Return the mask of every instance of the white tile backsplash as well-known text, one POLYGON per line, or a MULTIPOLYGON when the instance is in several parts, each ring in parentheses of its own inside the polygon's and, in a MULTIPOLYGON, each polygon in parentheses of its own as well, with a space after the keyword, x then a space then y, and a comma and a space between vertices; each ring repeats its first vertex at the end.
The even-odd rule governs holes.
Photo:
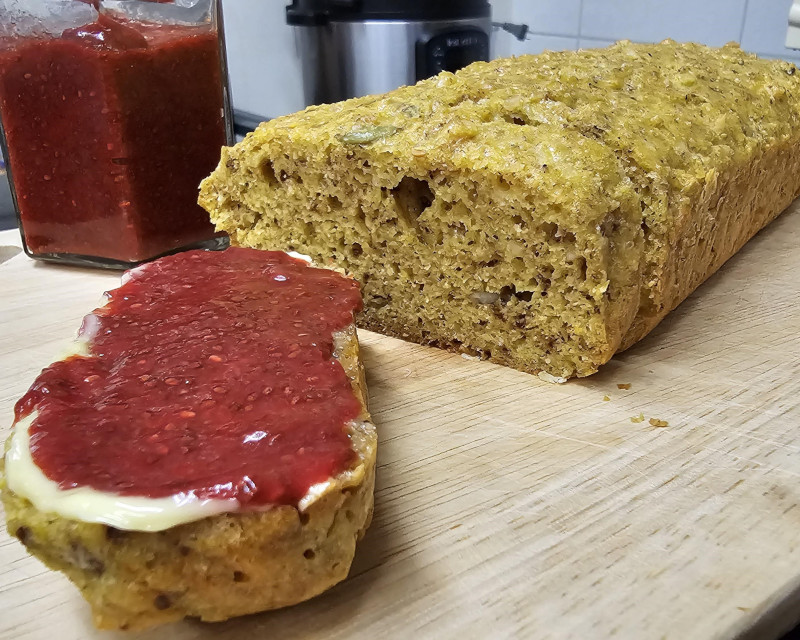
POLYGON ((300 60, 295 43, 293 30, 285 22, 285 2, 274 0, 223 0, 224 21, 229 75, 234 109, 250 112, 263 118, 271 118, 304 108, 300 60))
POLYGON ((511 18, 512 22, 527 24, 533 32, 538 34, 576 36, 579 31, 580 22, 581 0, 529 0, 512 2, 511 18))
POLYGON ((582 37, 578 39, 578 48, 582 49, 603 48, 609 46, 615 42, 615 40, 582 37))
POLYGON ((788 49, 784 47, 787 30, 787 17, 793 0, 749 0, 747 7, 741 44, 746 50, 777 57, 787 57, 796 58, 800 57, 800 51, 788 49))
MULTIPOLYGON (((575 0, 503 0, 511 3, 510 14, 517 21, 528 24, 534 36, 550 37, 557 35, 562 37, 561 46, 567 46, 567 37, 577 37, 575 47, 586 48, 603 47, 621 38, 639 42, 657 42, 666 38, 682 41, 694 41, 718 47, 730 41, 740 42, 744 49, 768 57, 800 61, 800 51, 785 48, 784 44, 788 23, 788 15, 792 0, 579 0, 579 16, 575 16, 575 0)), ((521 46, 532 50, 537 47, 532 44, 521 46)))
MULTIPOLYGON (((746 0, 584 0, 580 36, 604 39, 628 39, 647 42, 654 42, 669 38, 679 41, 693 41, 715 46, 720 46, 730 41, 740 40, 746 0)), ((753 0, 760 3, 766 0, 753 0)))

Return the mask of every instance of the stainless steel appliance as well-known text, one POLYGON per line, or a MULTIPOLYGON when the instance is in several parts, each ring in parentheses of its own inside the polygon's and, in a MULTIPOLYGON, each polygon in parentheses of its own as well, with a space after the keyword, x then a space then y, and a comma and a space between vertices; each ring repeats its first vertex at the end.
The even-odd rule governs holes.
POLYGON ((475 61, 490 59, 491 7, 487 0, 295 0, 286 9, 287 22, 294 27, 302 64, 305 104, 329 103, 353 97, 386 92, 399 86, 411 84, 443 71, 454 71, 475 61))

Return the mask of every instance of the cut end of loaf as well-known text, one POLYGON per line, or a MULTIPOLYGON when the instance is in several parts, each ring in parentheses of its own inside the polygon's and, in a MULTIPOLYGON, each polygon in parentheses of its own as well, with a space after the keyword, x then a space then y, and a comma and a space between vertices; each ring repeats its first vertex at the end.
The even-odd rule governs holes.
MULTIPOLYGON (((279 247, 307 253, 319 264, 337 266, 361 281, 365 306, 360 325, 389 335, 474 355, 531 372, 546 371, 557 376, 589 375, 613 354, 616 338, 607 317, 623 294, 611 285, 612 255, 624 245, 639 252, 642 232, 625 221, 635 214, 626 180, 617 171, 608 194, 588 162, 565 147, 560 151, 575 156, 569 171, 548 168, 553 152, 543 147, 538 157, 530 157, 524 169, 470 171, 466 166, 447 166, 444 161, 445 143, 473 156, 488 140, 518 126, 503 119, 488 123, 485 130, 469 138, 432 142, 426 149, 392 150, 393 163, 385 162, 387 139, 370 145, 340 143, 336 137, 341 129, 332 128, 327 157, 315 158, 315 141, 294 138, 290 144, 266 144, 257 133, 240 148, 228 151, 220 173, 230 192, 204 198, 217 224, 231 234, 233 243, 265 249, 279 247), (582 204, 576 195, 589 192, 595 205, 582 216, 577 213, 582 204), (567 183, 554 197, 556 185, 567 183)), ((590 141, 574 140, 576 146, 609 165, 613 158, 590 141)))

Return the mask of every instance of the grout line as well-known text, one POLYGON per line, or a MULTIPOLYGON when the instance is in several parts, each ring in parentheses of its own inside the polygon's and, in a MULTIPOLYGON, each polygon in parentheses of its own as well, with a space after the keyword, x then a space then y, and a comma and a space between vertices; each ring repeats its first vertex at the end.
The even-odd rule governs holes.
POLYGON ((748 8, 749 0, 745 0, 742 17, 740 31, 739 40, 740 45, 743 38, 745 27, 748 8))
POLYGON ((796 51, 796 53, 792 55, 770 53, 754 51, 747 50, 748 53, 752 53, 760 57, 765 59, 776 60, 783 60, 794 63, 798 63, 800 60, 800 50, 796 51))

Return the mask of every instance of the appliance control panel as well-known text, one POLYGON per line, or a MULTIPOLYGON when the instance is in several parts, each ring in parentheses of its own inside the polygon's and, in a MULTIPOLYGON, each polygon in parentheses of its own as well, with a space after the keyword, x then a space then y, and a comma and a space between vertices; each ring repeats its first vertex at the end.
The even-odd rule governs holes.
POLYGON ((476 61, 489 59, 489 35, 482 31, 477 29, 468 29, 436 34, 426 41, 417 43, 416 60, 416 77, 417 81, 430 77, 444 71, 449 71, 453 72, 476 61))

